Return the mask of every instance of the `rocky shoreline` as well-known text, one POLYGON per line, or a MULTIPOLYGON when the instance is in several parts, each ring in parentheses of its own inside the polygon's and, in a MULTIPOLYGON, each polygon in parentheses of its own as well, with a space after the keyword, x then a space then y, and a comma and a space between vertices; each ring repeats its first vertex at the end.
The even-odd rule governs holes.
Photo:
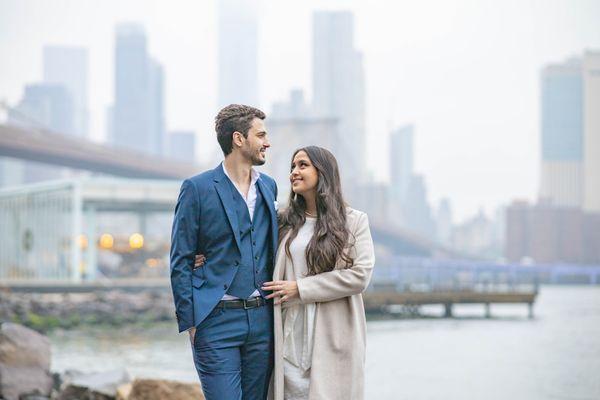
POLYGON ((0 326, 0 399, 11 400, 157 400, 167 399, 180 400, 195 400, 204 398, 199 384, 193 384, 157 379, 131 379, 130 375, 124 370, 97 372, 67 371, 61 374, 50 372, 51 358, 50 341, 46 336, 22 325, 4 321, 0 326))
POLYGON ((200 385, 157 379, 132 379, 126 370, 89 372, 103 366, 91 366, 89 371, 68 370, 61 374, 50 371, 51 359, 50 340, 44 334, 56 330, 67 330, 83 328, 114 328, 135 330, 161 323, 173 324, 173 329, 176 333, 176 323, 172 297, 168 290, 148 290, 136 292, 114 291, 104 291, 89 293, 67 293, 61 294, 39 293, 17 293, 0 289, 0 399, 15 400, 159 400, 168 399, 181 400, 204 399, 200 385))
POLYGON ((107 326, 115 327, 124 326, 137 326, 141 327, 159 322, 171 322, 176 323, 172 296, 169 290, 150 290, 131 293, 117 290, 88 293, 68 293, 60 294, 38 293, 18 293, 6 291, 0 291, 0 322, 11 322, 23 325, 43 333, 56 329, 70 329, 85 326, 92 326, 96 327, 107 326))

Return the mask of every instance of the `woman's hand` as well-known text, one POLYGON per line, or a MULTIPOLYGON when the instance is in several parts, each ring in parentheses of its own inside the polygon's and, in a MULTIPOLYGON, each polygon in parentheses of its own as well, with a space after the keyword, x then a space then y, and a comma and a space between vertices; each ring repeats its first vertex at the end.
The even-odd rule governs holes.
POLYGON ((193 270, 195 270, 203 266, 206 260, 205 256, 203 254, 199 254, 195 256, 195 261, 194 263, 193 270))
POLYGON ((296 281, 272 281, 268 282, 265 282, 262 287, 262 290, 268 291, 272 291, 271 295, 266 296, 266 299, 275 298, 275 304, 279 304, 299 297, 299 293, 297 283, 296 281))

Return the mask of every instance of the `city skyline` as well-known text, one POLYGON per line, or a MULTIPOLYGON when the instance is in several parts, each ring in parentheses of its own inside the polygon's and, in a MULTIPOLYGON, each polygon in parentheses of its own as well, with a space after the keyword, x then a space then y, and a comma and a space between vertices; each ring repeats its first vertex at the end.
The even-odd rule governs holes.
MULTIPOLYGON (((533 1, 522 7, 513 3, 479 8, 459 1, 452 5, 436 4, 438 11, 458 10, 445 20, 430 15, 427 7, 409 3, 368 5, 358 2, 309 3, 304 5, 259 3, 259 58, 260 106, 269 114, 271 105, 296 87, 303 89, 310 99, 311 28, 310 19, 314 11, 330 7, 354 12, 357 49, 364 53, 367 88, 367 149, 369 166, 377 180, 388 180, 386 145, 391 130, 405 123, 415 123, 419 131, 415 145, 415 171, 426 176, 431 204, 436 204, 441 197, 449 197, 458 220, 465 219, 483 206, 488 212, 516 197, 534 199, 538 191, 539 149, 539 72, 543 65, 581 53, 584 48, 600 48, 600 28, 592 24, 599 14, 599 6, 583 2, 569 14, 567 1, 555 1, 550 8, 533 1), (504 34, 498 23, 485 24, 498 18, 496 14, 514 18, 514 32, 504 34), (557 32, 554 28, 558 23, 564 28, 557 32), (296 13, 298 18, 288 19, 290 13, 296 13)), ((121 8, 111 3, 100 14, 69 3, 69 9, 48 10, 40 3, 26 2, 3 3, 0 46, 11 54, 14 46, 7 41, 18 36, 22 39, 14 63, 21 66, 19 71, 8 65, 3 66, 0 81, 0 97, 14 105, 24 84, 40 80, 39 51, 45 45, 73 45, 90 48, 90 98, 92 138, 103 140, 104 110, 111 97, 112 31, 117 21, 137 20, 146 27, 151 46, 150 52, 164 63, 166 76, 167 130, 192 129, 198 132, 201 156, 205 159, 216 149, 212 128, 217 93, 216 74, 217 13, 215 3, 209 2, 199 9, 182 1, 179 7, 157 3, 145 9, 137 2, 125 2, 121 8), (35 32, 24 32, 18 22, 26 17, 40 27, 35 32), (69 15, 79 15, 78 22, 72 21, 69 15), (58 21, 62 25, 49 31, 58 21)))

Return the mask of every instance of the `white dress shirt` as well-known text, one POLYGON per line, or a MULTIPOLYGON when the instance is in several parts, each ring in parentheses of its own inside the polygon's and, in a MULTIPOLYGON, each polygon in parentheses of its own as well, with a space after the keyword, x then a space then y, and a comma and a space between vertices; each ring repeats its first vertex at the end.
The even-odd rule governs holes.
MULTIPOLYGON (((251 168, 251 181, 247 196, 244 194, 231 178, 226 169, 224 163, 222 163, 222 167, 225 174, 230 181, 231 181, 238 191, 240 195, 244 200, 247 206, 251 221, 253 220, 253 216, 256 204, 257 195, 256 188, 256 183, 260 176, 260 173, 253 168, 251 168)), ((222 297, 222 300, 234 300, 239 298, 234 296, 233 296, 226 294, 222 297)), ((260 292, 256 290, 251 294, 250 298, 260 296, 260 292)))

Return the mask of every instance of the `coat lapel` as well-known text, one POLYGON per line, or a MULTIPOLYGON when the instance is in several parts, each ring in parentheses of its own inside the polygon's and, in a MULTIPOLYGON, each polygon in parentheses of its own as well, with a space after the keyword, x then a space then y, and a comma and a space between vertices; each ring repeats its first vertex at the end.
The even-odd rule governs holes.
POLYGON ((273 273, 273 280, 283 280, 285 269, 285 264, 287 256, 285 249, 285 244, 291 232, 288 232, 281 242, 281 246, 279 247, 278 252, 276 256, 276 260, 273 273))
POLYGON ((215 183, 215 188, 218 194, 232 230, 233 231, 236 243, 239 250, 241 247, 240 241, 241 243, 238 220, 235 211, 235 205, 233 201, 233 194, 227 177, 224 173, 222 163, 215 170, 215 175, 214 179, 215 183))

